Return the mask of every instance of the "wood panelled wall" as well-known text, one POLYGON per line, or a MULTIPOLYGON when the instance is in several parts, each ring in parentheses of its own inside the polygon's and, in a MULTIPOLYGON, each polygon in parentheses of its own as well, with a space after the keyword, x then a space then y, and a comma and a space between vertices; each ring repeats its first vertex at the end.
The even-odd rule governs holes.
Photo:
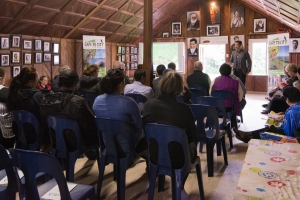
MULTIPOLYGON (((237 0, 218 0, 220 1, 213 0, 220 5, 221 17, 221 31, 220 36, 241 35, 245 35, 245 49, 248 49, 248 39, 254 39, 267 38, 267 34, 276 34, 278 28, 287 28, 286 26, 278 22, 268 18, 267 16, 250 8, 245 6, 244 4, 237 0), (245 26, 240 28, 230 28, 230 7, 245 7, 245 26), (266 33, 253 34, 253 18, 267 18, 267 31, 266 33)), ((201 37, 206 36, 206 26, 209 25, 207 19, 210 15, 209 10, 209 4, 214 1, 199 1, 198 7, 194 7, 187 11, 200 11, 200 31, 187 31, 187 17, 185 13, 172 21, 177 22, 182 22, 182 34, 180 37, 180 39, 186 42, 186 48, 188 45, 186 38, 195 37, 201 37)), ((252 76, 247 76, 246 86, 248 91, 267 92, 267 76, 252 76)), ((198 57, 187 57, 185 72, 184 78, 185 77, 193 72, 193 63, 198 60, 198 57)), ((166 39, 162 38, 162 33, 167 32, 172 33, 171 24, 166 27, 160 32, 155 35, 156 41, 172 41, 179 38, 168 38, 166 39)), ((300 54, 290 54, 290 62, 292 62, 299 66, 300 64, 300 54)), ((227 38, 229 43, 226 47, 226 54, 230 54, 230 37, 227 38)), ((292 34, 291 37, 299 37, 299 35, 292 34)), ((229 62, 229 57, 226 57, 226 62, 229 62)))

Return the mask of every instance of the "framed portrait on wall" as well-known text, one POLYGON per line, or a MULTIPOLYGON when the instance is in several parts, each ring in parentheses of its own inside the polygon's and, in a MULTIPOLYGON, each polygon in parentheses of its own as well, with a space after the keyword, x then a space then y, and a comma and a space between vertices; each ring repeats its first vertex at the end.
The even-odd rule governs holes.
POLYGON ((234 7, 230 9, 231 23, 231 28, 235 28, 244 27, 245 20, 244 15, 244 7, 234 7))
POLYGON ((12 35, 12 48, 19 48, 20 46, 21 37, 19 36, 14 35, 13 37, 12 35))
POLYGON ((59 53, 59 47, 60 49, 59 44, 60 43, 53 43, 53 48, 52 49, 53 53, 59 53))
POLYGON ((16 51, 12 52, 12 62, 11 63, 15 64, 19 64, 21 59, 21 52, 14 52, 16 51))
POLYGON ((11 48, 10 47, 9 41, 9 37, 8 37, 4 36, 6 37, 1 37, 1 44, 0 42, 1 48, 2 50, 7 49, 11 48))
POLYGON ((181 26, 181 22, 173 22, 172 25, 172 35, 181 35, 181 29, 182 31, 181 26))
POLYGON ((23 49, 28 50, 32 49, 32 40, 23 40, 23 49))
POLYGON ((235 41, 241 41, 242 43, 242 44, 241 48, 244 49, 244 35, 231 35, 230 38, 230 49, 231 53, 236 50, 235 47, 235 41))
POLYGON ((11 55, 8 54, 1 54, 0 58, 1 56, 1 66, 9 66, 10 64, 9 56, 11 55))
POLYGON ((210 2, 209 5, 208 9, 209 11, 209 16, 207 18, 207 23, 210 24, 219 24, 221 23, 220 12, 220 4, 219 4, 215 2, 210 2))
POLYGON ((169 36, 169 32, 163 32, 162 38, 163 37, 164 38, 168 38, 169 36))
POLYGON ((199 54, 198 50, 199 42, 200 38, 198 37, 195 37, 191 38, 187 38, 188 47, 187 51, 187 55, 190 56, 198 56, 199 54))
POLYGON ((200 11, 193 11, 191 12, 187 12, 187 31, 200 30, 200 11))
POLYGON ((50 42, 48 41, 44 41, 43 44, 43 51, 46 52, 50 52, 50 42))
POLYGON ((35 63, 40 64, 38 63, 42 63, 42 53, 35 53, 35 63))
POLYGON ((208 25, 207 28, 207 36, 220 36, 220 25, 218 24, 216 25, 208 25))
POLYGON ((257 19, 254 19, 253 23, 254 25, 254 33, 265 32, 266 32, 266 18, 261 18, 257 19))
POLYGON ((133 54, 134 54, 134 47, 131 47, 130 53, 133 54))
POLYGON ((121 53, 124 54, 125 54, 125 47, 122 47, 122 49, 121 53))
POLYGON ((13 69, 12 73, 13 77, 14 77, 18 75, 19 75, 21 68, 20 66, 13 66, 12 71, 13 69))
POLYGON ((51 60, 51 53, 44 53, 43 61, 46 62, 50 62, 51 60))
POLYGON ((42 50, 42 40, 35 40, 35 50, 39 50, 37 51, 42 50))
POLYGON ((24 65, 27 65, 32 64, 32 54, 30 53, 24 53, 24 65))
POLYGON ((59 65, 60 63, 60 56, 58 55, 53 55, 53 65, 59 65))
POLYGON ((121 54, 122 51, 122 47, 120 46, 118 46, 117 54, 121 54))
POLYGON ((130 47, 126 47, 126 54, 129 54, 130 52, 130 47))
POLYGON ((289 53, 299 53, 300 51, 299 42, 300 44, 300 38, 290 38, 289 49, 289 53))

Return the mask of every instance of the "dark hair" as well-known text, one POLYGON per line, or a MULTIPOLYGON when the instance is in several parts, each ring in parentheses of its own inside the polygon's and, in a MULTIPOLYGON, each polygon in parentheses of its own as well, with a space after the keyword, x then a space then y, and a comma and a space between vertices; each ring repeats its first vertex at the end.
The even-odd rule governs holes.
POLYGON ((124 82, 125 76, 123 70, 119 69, 112 69, 108 71, 106 76, 101 79, 101 83, 100 84, 102 93, 103 92, 109 94, 114 93, 117 88, 118 85, 122 82, 124 82))
POLYGON ((92 76, 95 72, 99 70, 99 66, 95 64, 91 65, 89 65, 84 68, 83 74, 86 76, 92 76))
POLYGON ((162 75, 164 70, 167 68, 162 64, 161 64, 157 66, 156 70, 159 75, 162 75))
POLYGON ((21 88, 28 84, 29 81, 36 81, 38 76, 36 69, 31 67, 26 67, 22 68, 19 74, 13 78, 11 83, 10 85, 8 99, 7 104, 8 108, 10 111, 15 109, 20 102, 20 93, 21 88))
POLYGON ((222 76, 229 76, 231 73, 231 68, 229 64, 225 63, 223 63, 220 68, 219 71, 222 76))
POLYGON ((172 70, 170 70, 165 74, 164 74, 163 78, 159 81, 158 86, 159 90, 162 94, 173 95, 180 95, 183 91, 184 87, 183 80, 180 74, 172 70))
POLYGON ((197 40, 194 38, 190 39, 190 42, 193 42, 194 40, 195 44, 197 44, 197 40))
POLYGON ((175 71, 176 70, 176 66, 175 63, 171 62, 168 64, 168 68, 170 68, 174 70, 175 71))
POLYGON ((0 69, 0 77, 4 78, 5 74, 5 72, 1 67, 0 69))
POLYGON ((300 68, 298 68, 297 71, 298 74, 300 74, 300 68))
POLYGON ((238 40, 234 42, 237 43, 240 45, 242 45, 242 41, 238 40))
POLYGON ((296 42, 298 46, 298 40, 294 40, 291 42, 296 42))
POLYGON ((79 76, 78 76, 77 72, 76 72, 73 70, 67 69, 69 70, 66 70, 62 72, 61 73, 58 80, 58 86, 61 87, 70 88, 77 84, 79 80, 79 76))
POLYGON ((284 88, 283 91, 283 96, 286 98, 288 98, 289 102, 294 103, 298 103, 300 100, 300 92, 297 88, 290 86, 288 86, 284 88))
POLYGON ((135 71, 134 76, 135 81, 140 81, 142 78, 143 77, 147 76, 146 75, 146 71, 142 69, 139 69, 135 71))

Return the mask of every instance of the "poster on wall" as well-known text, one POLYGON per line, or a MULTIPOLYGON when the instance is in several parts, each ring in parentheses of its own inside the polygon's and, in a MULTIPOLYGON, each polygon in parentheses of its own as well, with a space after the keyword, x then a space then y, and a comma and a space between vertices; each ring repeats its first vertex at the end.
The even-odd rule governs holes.
POLYGON ((231 35, 230 38, 230 49, 231 53, 236 50, 235 47, 235 41, 241 41, 242 43, 242 49, 244 49, 244 35, 231 35))
POLYGON ((282 81, 282 80, 281 76, 284 75, 284 68, 289 62, 289 33, 284 33, 280 34, 268 35, 268 55, 269 59, 268 74, 268 92, 272 89, 277 87, 282 81))
POLYGON ((104 77, 106 74, 106 61, 105 42, 105 37, 103 36, 95 36, 83 35, 83 66, 85 67, 89 65, 95 64, 99 66, 99 70, 98 77, 104 77))

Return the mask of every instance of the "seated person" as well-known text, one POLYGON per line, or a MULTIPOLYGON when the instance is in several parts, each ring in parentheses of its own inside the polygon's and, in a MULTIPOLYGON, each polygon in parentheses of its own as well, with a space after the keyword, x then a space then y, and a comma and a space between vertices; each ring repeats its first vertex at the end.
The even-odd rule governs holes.
MULTIPOLYGON (((143 124, 150 123, 154 123, 170 125, 176 126, 181 128, 185 130, 190 144, 190 153, 192 161, 197 155, 196 150, 196 127, 193 114, 189 106, 183 103, 177 101, 176 96, 182 93, 184 89, 183 80, 180 74, 176 73, 176 72, 172 70, 165 74, 159 83, 158 86, 160 93, 158 97, 153 99, 146 102, 144 106, 143 119, 143 124)), ((173 149, 174 153, 177 149, 173 149)), ((179 160, 178 163, 182 163, 179 160)))
POLYGON ((147 149, 146 141, 144 135, 141 116, 139 109, 136 103, 132 98, 121 95, 124 91, 125 83, 125 75, 122 69, 113 69, 108 71, 106 76, 101 79, 101 90, 104 94, 97 97, 94 102, 93 110, 97 118, 107 118, 122 121, 127 123, 131 127, 132 131, 131 139, 135 147, 135 152, 141 152, 147 149))
POLYGON ((211 82, 210 77, 206 74, 202 72, 203 68, 203 66, 201 62, 200 61, 196 61, 194 64, 194 72, 192 74, 188 75, 186 80, 188 85, 198 85, 203 86, 206 90, 206 94, 207 96, 210 86, 211 82))
POLYGON ((48 77, 46 76, 42 76, 39 78, 38 87, 42 92, 45 91, 50 91, 52 89, 50 85, 48 83, 48 77))
MULTIPOLYGON (((52 87, 53 91, 59 90, 60 89, 58 85, 58 82, 59 78, 58 80, 59 75, 56 75, 54 78, 53 82, 52 83, 52 87)), ((65 70, 67 70, 71 68, 67 65, 61 65, 59 68, 59 74, 60 74, 65 70)))
POLYGON ((157 66, 156 71, 159 78, 155 79, 152 81, 153 89, 155 94, 154 94, 156 98, 158 95, 158 84, 162 77, 163 73, 163 71, 167 68, 162 64, 161 64, 157 66))
POLYGON ((233 128, 233 132, 235 132, 237 138, 242 141, 246 143, 251 139, 260 139, 260 137, 259 133, 262 132, 271 132, 281 134, 288 136, 295 137, 295 131, 300 125, 300 92, 297 88, 289 86, 283 89, 283 95, 286 99, 286 103, 290 106, 287 110, 285 114, 286 115, 279 115, 279 118, 275 119, 277 121, 282 121, 281 125, 278 129, 272 125, 262 129, 257 130, 250 132, 246 132, 240 131, 235 128, 233 128))
MULTIPOLYGON (((42 116, 46 121, 46 117, 50 115, 53 116, 65 118, 73 120, 77 122, 79 127, 83 142, 84 147, 88 147, 98 145, 98 137, 97 128, 95 122, 95 118, 93 113, 88 106, 84 98, 74 92, 79 80, 78 74, 72 70, 65 70, 60 74, 58 84, 60 90, 53 93, 45 94, 40 110, 42 116)), ((76 141, 74 141, 74 137, 70 136, 69 141, 72 146, 76 147, 76 141)), ((94 159, 96 154, 89 152, 86 154, 88 158, 94 159)))
POLYGON ((89 98, 85 96, 85 93, 82 94, 81 91, 88 93, 90 93, 95 97, 101 94, 100 83, 100 78, 98 78, 99 66, 94 64, 93 65, 89 65, 84 68, 83 73, 84 76, 81 77, 79 81, 79 84, 77 88, 78 93, 83 95, 83 96, 86 100, 91 110, 94 102, 94 99, 87 99, 89 98))
MULTIPOLYGON (((243 97, 243 91, 239 82, 239 81, 234 79, 230 77, 231 72, 231 68, 229 64, 225 63, 223 64, 222 64, 219 70, 221 76, 217 77, 211 84, 210 93, 215 90, 226 90, 232 92, 234 95, 234 107, 233 109, 237 116, 238 115, 240 114, 240 109, 242 109, 245 107, 246 103, 245 99, 243 97)), ((226 100, 224 101, 226 109, 227 112, 231 110, 231 102, 226 100)))
POLYGON ((130 84, 130 82, 129 78, 126 74, 126 68, 124 63, 119 61, 114 61, 113 64, 113 69, 120 69, 124 71, 125 77, 125 85, 130 84))
MULTIPOLYGON (((144 96, 149 100, 153 98, 153 91, 151 87, 145 85, 145 84, 147 80, 147 75, 146 71, 142 69, 139 69, 135 71, 134 76, 135 81, 131 84, 127 84, 125 87, 124 91, 124 95, 129 94, 140 94, 144 96)), ((140 111, 143 111, 143 106, 145 106, 141 103, 138 104, 140 111)))
POLYGON ((5 80, 5 72, 1 67, 0 69, 0 127, 2 135, 2 139, 1 144, 3 147, 7 149, 15 147, 14 146, 15 140, 15 136, 12 130, 12 120, 11 113, 7 111, 7 107, 6 105, 8 98, 9 88, 8 88, 4 86, 5 80))

